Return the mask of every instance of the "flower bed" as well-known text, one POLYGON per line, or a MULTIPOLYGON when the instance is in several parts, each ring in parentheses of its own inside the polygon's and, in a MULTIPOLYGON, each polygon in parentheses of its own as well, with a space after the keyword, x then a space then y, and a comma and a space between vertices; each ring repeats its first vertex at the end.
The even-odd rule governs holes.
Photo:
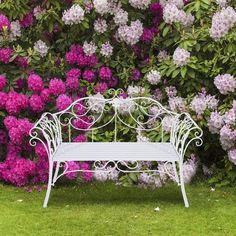
MULTIPOLYGON (((3 1, 0 5, 0 159, 0 180, 19 186, 32 182, 38 183, 47 181, 47 161, 46 154, 41 145, 37 145, 35 152, 28 144, 28 132, 35 120, 39 118, 44 111, 60 111, 66 108, 71 102, 80 97, 99 93, 104 97, 109 88, 124 88, 124 99, 135 96, 151 96, 175 111, 182 112, 190 112, 196 121, 204 130, 204 148, 197 153, 193 150, 188 155, 193 157, 186 162, 186 182, 196 171, 196 163, 202 163, 204 172, 209 174, 212 170, 207 167, 213 166, 222 170, 212 181, 227 185, 236 181, 236 100, 236 72, 235 68, 236 40, 235 34, 236 14, 234 1, 220 0, 213 1, 209 0, 161 0, 156 2, 149 0, 94 0, 76 1, 64 0, 28 1, 18 0, 13 2, 3 1), (201 157, 198 162, 196 156, 201 157)), ((166 178, 161 176, 154 178, 150 176, 119 176, 115 173, 110 176, 100 175, 94 177, 101 180, 120 178, 126 185, 137 181, 141 184, 159 186, 166 182, 166 178)), ((149 137, 133 133, 128 138, 145 141, 159 138, 155 134, 149 137)), ((111 138, 112 133, 108 130, 102 134, 97 134, 97 139, 104 140, 111 138)), ((89 168, 89 163, 70 163, 70 168, 89 168)), ((73 141, 80 142, 88 140, 87 134, 78 134, 73 141)), ((85 173, 81 178, 90 182, 94 176, 85 173)), ((171 120, 166 120, 165 124, 167 133, 171 120)), ((74 173, 67 178, 74 179, 78 177, 74 173)), ((124 135, 128 136, 127 130, 123 130, 124 135)), ((143 165, 152 165, 152 163, 143 163, 143 165)))

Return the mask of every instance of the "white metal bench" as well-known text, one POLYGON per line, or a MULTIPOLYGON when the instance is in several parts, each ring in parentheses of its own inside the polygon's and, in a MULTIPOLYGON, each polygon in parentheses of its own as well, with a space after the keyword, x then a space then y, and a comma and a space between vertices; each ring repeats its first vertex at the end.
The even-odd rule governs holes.
MULTIPOLYGON (((105 98, 101 95, 92 96, 81 98, 71 104, 67 109, 53 114, 48 112, 44 113, 31 130, 30 133, 31 138, 30 143, 34 147, 38 141, 42 143, 47 151, 49 163, 49 175, 46 196, 44 202, 43 207, 47 207, 51 188, 60 177, 70 172, 78 171, 82 172, 82 169, 69 171, 67 161, 93 161, 94 166, 99 167, 90 171, 108 171, 104 169, 107 165, 112 164, 111 170, 115 168, 123 172, 140 172, 138 161, 159 161, 171 164, 173 170, 172 174, 166 167, 165 172, 180 185, 184 201, 185 207, 189 207, 188 201, 185 190, 183 176, 183 161, 186 150, 190 143, 195 139, 197 147, 201 145, 202 141, 201 137, 203 132, 187 113, 178 114, 168 110, 155 100, 148 97, 142 97, 122 98, 120 95, 122 90, 114 90, 112 89, 108 91, 109 98, 105 98), (130 142, 130 140, 125 140, 128 135, 119 134, 120 127, 128 127, 130 132, 134 130, 146 134, 156 132, 158 135, 158 142, 130 142), (104 132, 108 129, 112 129, 113 135, 113 142, 96 142, 96 137, 98 130, 104 132), (71 142, 73 132, 77 132, 77 135, 82 132, 86 134, 89 138, 88 142, 81 143, 71 142), (163 119, 167 116, 171 117, 172 121, 171 125, 171 129, 168 142, 166 139, 166 135, 163 129, 163 119), (61 172, 59 168, 66 164, 61 172), (127 164, 129 160, 133 165, 127 164), (121 164, 126 168, 121 168, 121 164)), ((143 170, 141 172, 155 172, 158 170, 143 170)))

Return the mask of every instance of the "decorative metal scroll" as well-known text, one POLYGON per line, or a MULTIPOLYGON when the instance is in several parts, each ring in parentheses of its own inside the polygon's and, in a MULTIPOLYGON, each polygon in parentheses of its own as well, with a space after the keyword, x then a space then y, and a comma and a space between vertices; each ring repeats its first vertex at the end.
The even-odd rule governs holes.
POLYGON ((56 116, 53 114, 47 112, 43 114, 39 120, 30 131, 29 133, 31 138, 30 139, 29 144, 30 142, 31 146, 36 146, 37 142, 37 141, 43 144, 44 147, 47 152, 48 156, 49 157, 53 155, 62 141, 61 134, 61 128, 58 120, 56 116))
POLYGON ((162 124, 163 118, 167 115, 175 116, 176 113, 169 111, 165 108, 157 101, 149 97, 141 97, 123 98, 122 96, 123 90, 119 89, 117 90, 111 89, 107 93, 112 97, 106 98, 101 95, 87 97, 81 98, 74 102, 66 109, 62 111, 54 114, 57 116, 61 126, 69 126, 77 130, 84 131, 88 131, 101 129, 107 126, 112 123, 115 123, 114 126, 116 129, 116 123, 119 122, 125 126, 129 127, 131 129, 137 129, 147 131, 157 130, 158 128, 162 128, 162 124), (108 117, 110 118, 104 122, 104 117, 108 117), (127 122, 127 117, 129 118, 129 122, 127 122))

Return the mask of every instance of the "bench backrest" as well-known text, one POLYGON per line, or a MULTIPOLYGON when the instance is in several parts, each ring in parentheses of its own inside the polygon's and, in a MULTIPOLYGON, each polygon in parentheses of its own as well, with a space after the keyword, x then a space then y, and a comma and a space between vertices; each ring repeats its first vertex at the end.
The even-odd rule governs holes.
POLYGON ((55 152, 62 141, 67 142, 71 142, 74 137, 81 133, 86 132, 89 139, 88 141, 104 141, 104 139, 99 140, 97 137, 105 133, 109 130, 112 136, 106 137, 108 142, 132 141, 136 141, 138 136, 144 137, 141 141, 150 141, 144 135, 151 137, 151 141, 160 142, 171 142, 175 147, 180 156, 183 157, 187 148, 192 141, 196 141, 196 145, 200 146, 202 142, 201 136, 203 132, 193 120, 188 113, 184 113, 180 114, 170 111, 164 107, 157 101, 149 97, 142 97, 122 98, 122 90, 108 90, 108 99, 100 94, 92 96, 81 98, 72 103, 69 107, 62 111, 53 114, 46 112, 42 116, 36 123, 30 132, 31 139, 30 142, 32 146, 35 146, 37 141, 42 142, 50 157, 55 152), (134 130, 131 136, 126 134, 134 130))
MULTIPOLYGON (((163 122, 173 122, 177 114, 177 113, 168 110, 157 101, 150 97, 132 97, 122 98, 122 90, 109 90, 109 95, 113 96, 106 98, 103 95, 99 94, 92 96, 81 98, 73 102, 69 107, 62 111, 54 114, 57 118, 62 127, 67 127, 69 133, 71 133, 71 128, 80 131, 91 131, 92 134, 100 130, 104 130, 110 128, 114 131, 114 141, 117 141, 117 134, 121 125, 131 130, 132 129, 138 132, 150 132, 154 130, 159 130, 161 136, 160 140, 163 141, 164 137, 163 126, 163 122)), ((71 141, 71 135, 69 134, 68 141, 71 141)), ((91 137, 93 142, 93 134, 91 137)))

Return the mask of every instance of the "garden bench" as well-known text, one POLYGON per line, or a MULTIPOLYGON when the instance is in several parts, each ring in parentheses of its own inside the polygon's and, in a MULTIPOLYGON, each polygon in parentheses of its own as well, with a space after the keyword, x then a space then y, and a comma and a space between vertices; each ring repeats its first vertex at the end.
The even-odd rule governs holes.
POLYGON ((73 102, 69 107, 62 111, 53 114, 48 112, 44 113, 31 130, 30 133, 31 138, 30 143, 33 147, 40 141, 44 146, 48 155, 49 169, 48 185, 43 207, 47 207, 51 188, 60 177, 68 173, 78 171, 82 172, 84 170, 68 170, 67 161, 92 161, 96 168, 90 170, 91 172, 100 171, 107 171, 107 165, 112 165, 111 170, 115 168, 125 173, 136 172, 155 172, 158 170, 139 170, 139 161, 158 161, 168 163, 169 166, 165 168, 166 173, 181 187, 185 207, 189 207, 188 199, 186 195, 183 177, 183 161, 186 150, 191 142, 195 139, 197 147, 202 144, 202 131, 192 119, 188 113, 183 113, 179 114, 168 110, 155 100, 148 97, 141 97, 123 98, 121 95, 122 90, 114 90, 112 89, 107 92, 108 99, 99 94, 92 96, 81 98, 73 102), (134 137, 133 131, 143 135, 152 135, 154 138, 154 142, 149 141, 145 142, 136 142, 127 140, 126 136, 134 137), (88 138, 88 142, 71 142, 74 134, 78 134, 85 133, 88 138), (99 142, 99 133, 104 136, 105 130, 111 130, 112 138, 112 143, 110 136, 108 142, 99 142), (170 121, 171 128, 169 136, 162 127, 166 116, 170 121), (170 163, 173 170, 169 170, 170 163), (122 133, 120 130, 127 130, 122 133), (61 171, 60 172, 60 167, 64 167, 61 171))

